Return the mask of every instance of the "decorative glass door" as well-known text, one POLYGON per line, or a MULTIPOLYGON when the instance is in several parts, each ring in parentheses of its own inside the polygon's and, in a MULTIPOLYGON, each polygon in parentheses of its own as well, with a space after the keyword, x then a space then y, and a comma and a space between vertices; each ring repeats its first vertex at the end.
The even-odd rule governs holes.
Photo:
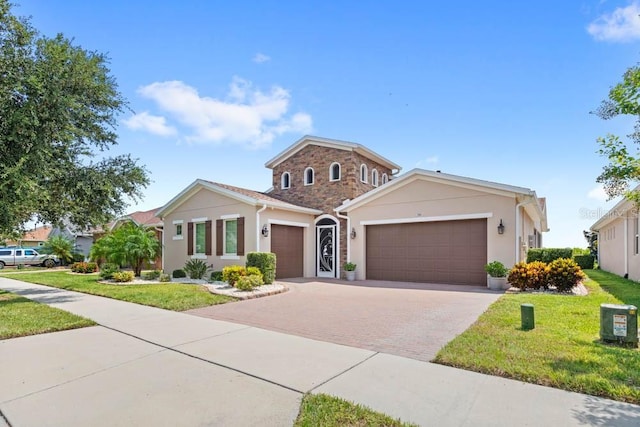
POLYGON ((336 225, 319 225, 316 227, 317 251, 317 277, 335 277, 335 237, 336 225))

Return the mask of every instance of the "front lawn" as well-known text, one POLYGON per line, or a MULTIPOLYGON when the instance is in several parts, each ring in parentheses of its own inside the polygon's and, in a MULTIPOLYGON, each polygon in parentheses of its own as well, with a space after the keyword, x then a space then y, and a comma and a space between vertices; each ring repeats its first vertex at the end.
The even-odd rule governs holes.
POLYGON ((59 272, 8 274, 1 274, 4 276, 27 282, 34 283, 101 296, 176 311, 181 311, 234 301, 235 299, 221 295, 215 295, 209 292, 205 287, 198 285, 171 283, 136 285, 115 285, 98 283, 100 277, 96 275, 84 275, 70 274, 64 270, 59 272))
POLYGON ((607 303, 640 305, 640 284, 600 270, 586 270, 589 279, 584 284, 589 290, 589 296, 578 296, 528 293, 522 294, 506 294, 491 306, 469 329, 445 346, 437 355, 434 362, 475 371, 578 392, 639 404, 640 400, 640 351, 599 343, 600 304, 607 303), (528 331, 521 330, 520 303, 532 303, 535 308, 535 329, 528 331))
POLYGON ((313 427, 317 426, 332 427, 354 426, 361 427, 369 426, 384 427, 406 427, 415 426, 415 424, 404 423, 398 420, 360 405, 354 404, 342 399, 322 394, 314 395, 308 394, 303 399, 299 415, 293 427, 313 427))
POLYGON ((0 290, 0 340, 5 339, 37 334, 78 328, 95 325, 93 321, 64 311, 59 309, 35 302, 23 297, 0 290))

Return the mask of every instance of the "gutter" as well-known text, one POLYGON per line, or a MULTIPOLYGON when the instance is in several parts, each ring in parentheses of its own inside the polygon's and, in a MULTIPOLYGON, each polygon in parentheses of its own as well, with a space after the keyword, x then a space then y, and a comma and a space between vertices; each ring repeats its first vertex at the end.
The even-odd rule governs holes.
POLYGON ((521 224, 520 207, 533 203, 536 200, 530 196, 528 196, 528 200, 518 203, 515 208, 515 220, 516 224, 515 241, 515 263, 518 263, 520 260, 520 242, 521 224))
POLYGON ((164 273, 165 261, 165 234, 163 228, 161 229, 157 227, 154 227, 155 230, 160 232, 162 234, 162 238, 161 243, 162 245, 161 268, 164 273))
POLYGON ((624 250, 624 264, 625 278, 628 278, 628 267, 629 261, 628 238, 628 214, 626 215, 624 219, 624 236, 623 240, 624 250))
MULTIPOLYGON (((347 229, 345 235, 346 235, 347 251, 347 255, 346 260, 347 262, 351 262, 351 255, 350 234, 351 226, 350 217, 345 215, 341 215, 337 209, 333 209, 337 217, 342 219, 346 219, 347 225, 347 229)), ((338 271, 340 271, 339 268, 338 271)))
POLYGON ((257 211, 256 214, 256 252, 260 252, 261 227, 260 222, 261 224, 260 217, 260 213, 266 210, 268 205, 264 204, 263 204, 262 208, 257 211))

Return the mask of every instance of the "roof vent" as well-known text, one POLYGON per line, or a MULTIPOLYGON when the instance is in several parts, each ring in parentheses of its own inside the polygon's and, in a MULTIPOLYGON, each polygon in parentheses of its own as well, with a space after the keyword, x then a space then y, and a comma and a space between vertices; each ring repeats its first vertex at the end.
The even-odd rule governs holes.
POLYGON ((437 170, 434 172, 438 173, 441 173, 441 170, 437 170))

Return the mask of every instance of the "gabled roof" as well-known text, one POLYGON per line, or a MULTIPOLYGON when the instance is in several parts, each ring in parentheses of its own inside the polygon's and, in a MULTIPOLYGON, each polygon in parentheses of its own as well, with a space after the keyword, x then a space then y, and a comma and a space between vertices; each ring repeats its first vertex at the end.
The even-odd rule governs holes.
POLYGON ((110 223, 108 225, 108 229, 113 229, 118 223, 126 221, 131 221, 137 225, 141 225, 147 227, 163 226, 163 221, 155 213, 161 208, 155 208, 147 211, 137 211, 118 218, 110 223))
POLYGON ((319 215, 322 211, 293 204, 279 200, 261 192, 256 191, 201 179, 197 179, 170 201, 156 212, 157 217, 162 218, 188 199, 201 189, 205 189, 254 206, 263 206, 297 212, 319 215))
MULTIPOLYGON (((593 231, 598 231, 610 223, 614 220, 621 217, 626 211, 634 207, 634 203, 626 198, 624 196, 619 202, 608 211, 601 216, 589 229, 593 231)), ((635 192, 640 191, 640 184, 631 191, 635 192)))
POLYGON ((546 206, 546 198, 539 199, 534 191, 528 188, 515 186, 472 178, 415 168, 395 179, 388 182, 375 189, 361 195, 353 200, 347 201, 335 210, 340 211, 348 212, 353 209, 417 180, 424 180, 452 185, 463 186, 471 186, 483 191, 501 195, 517 195, 523 200, 530 200, 534 202, 534 207, 536 212, 540 218, 542 231, 548 231, 547 227, 546 206))
POLYGON ((306 135, 287 148, 279 154, 264 164, 267 168, 272 169, 285 160, 309 145, 314 145, 350 151, 354 151, 392 170, 394 174, 400 171, 401 167, 382 156, 359 144, 351 142, 306 135))
POLYGON ((45 241, 48 239, 50 234, 52 230, 52 226, 42 226, 40 227, 36 227, 34 230, 26 232, 24 234, 20 240, 23 241, 32 241, 36 242, 45 241))

